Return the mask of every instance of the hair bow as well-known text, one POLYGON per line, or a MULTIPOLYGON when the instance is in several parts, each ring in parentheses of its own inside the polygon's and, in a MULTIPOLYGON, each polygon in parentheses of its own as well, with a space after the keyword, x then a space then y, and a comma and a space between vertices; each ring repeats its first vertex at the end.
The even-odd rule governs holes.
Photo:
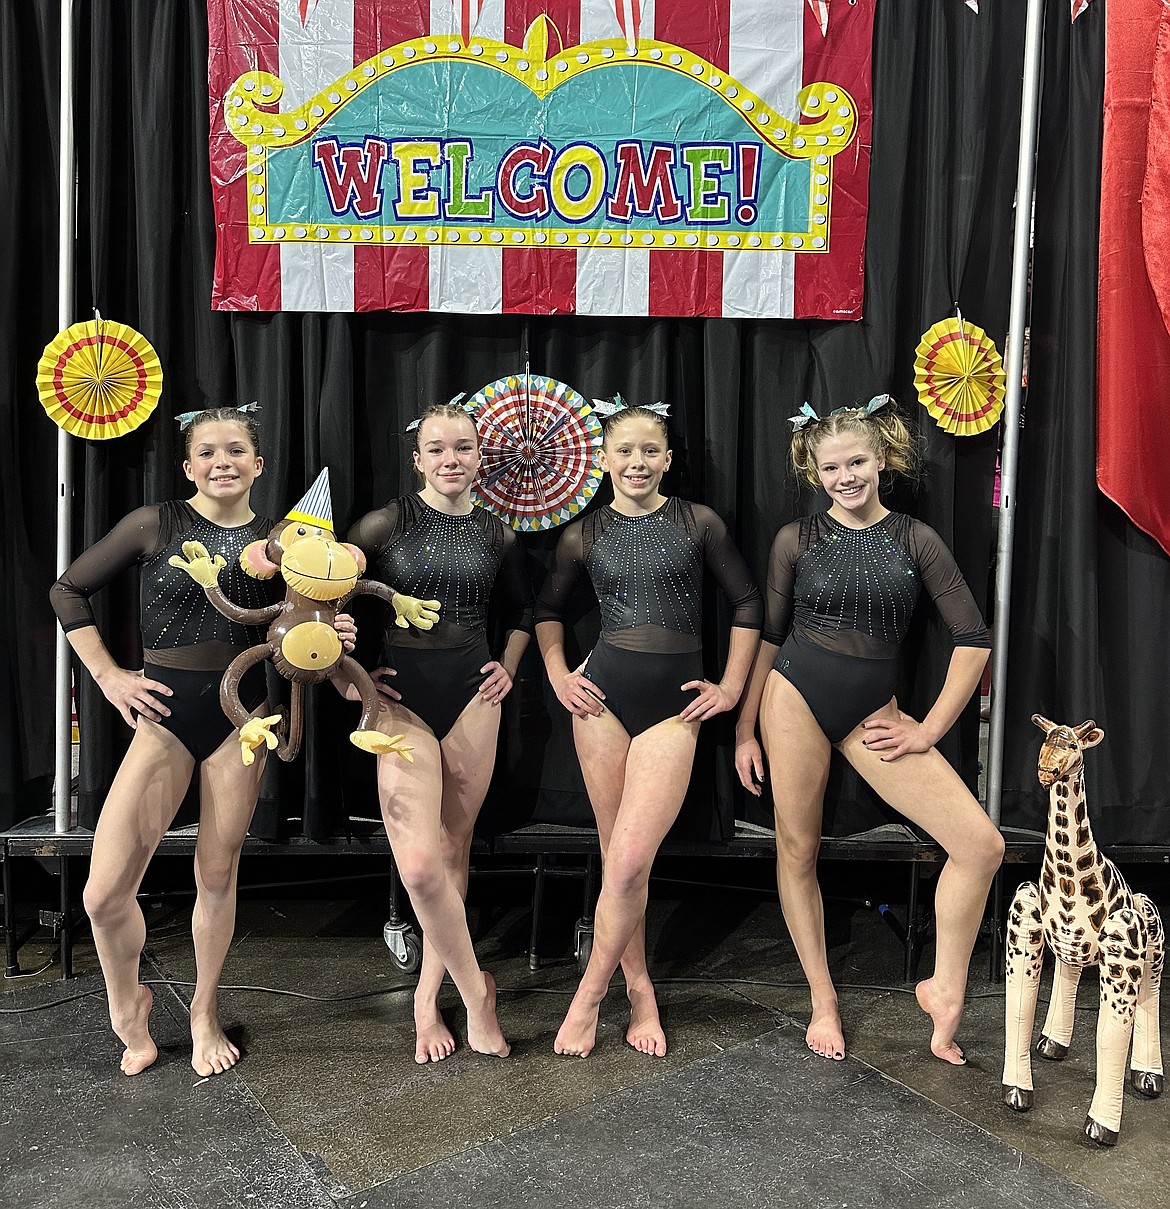
POLYGON ((891 396, 887 393, 875 396, 864 406, 835 408, 827 417, 820 417, 807 401, 803 404, 800 411, 797 415, 789 417, 789 422, 793 424, 794 432, 799 431, 811 423, 820 423, 823 419, 845 414, 852 413, 869 417, 892 401, 891 396))
MULTIPOLYGON (((462 410, 474 418, 478 406, 472 402, 463 403, 467 397, 466 392, 459 392, 448 401, 448 406, 457 406, 462 404, 462 410)), ((410 432, 419 428, 424 416, 419 416, 406 426, 405 431, 410 432)))
MULTIPOLYGON (((198 410, 181 413, 175 417, 181 431, 185 431, 195 418, 207 411, 212 409, 203 408, 198 410)), ((241 413, 257 412, 263 409, 257 400, 250 403, 238 406, 234 410, 241 413)))
POLYGON ((788 418, 793 427, 794 432, 801 430, 809 424, 821 422, 821 418, 806 400, 798 414, 788 418))
POLYGON ((650 411, 664 418, 669 417, 669 405, 660 401, 651 404, 631 405, 626 402, 619 392, 610 399, 593 399, 594 409, 600 416, 607 419, 623 410, 629 410, 631 406, 640 407, 644 410, 650 411))

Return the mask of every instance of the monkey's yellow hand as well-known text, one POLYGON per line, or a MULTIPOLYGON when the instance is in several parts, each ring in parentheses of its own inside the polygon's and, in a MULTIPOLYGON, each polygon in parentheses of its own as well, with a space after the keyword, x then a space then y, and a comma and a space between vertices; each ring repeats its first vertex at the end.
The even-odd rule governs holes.
POLYGON ((440 600, 422 600, 395 592, 392 603, 396 614, 396 625, 400 628, 407 628, 411 624, 424 631, 432 628, 439 619, 440 600))
POLYGON ((281 714, 271 716, 262 718, 252 718, 239 729, 238 737, 241 744, 241 753, 243 764, 249 766, 255 762, 255 750, 265 744, 270 751, 278 747, 278 738, 272 728, 281 721, 281 714))
POLYGON ((220 571, 227 565, 222 555, 216 555, 213 559, 201 542, 193 541, 182 544, 183 557, 173 556, 168 560, 169 565, 183 570, 205 588, 217 586, 220 571))
POLYGON ((379 755, 393 752, 408 762, 413 763, 412 746, 404 742, 405 735, 386 736, 382 731, 355 731, 350 734, 350 741, 361 749, 379 755))

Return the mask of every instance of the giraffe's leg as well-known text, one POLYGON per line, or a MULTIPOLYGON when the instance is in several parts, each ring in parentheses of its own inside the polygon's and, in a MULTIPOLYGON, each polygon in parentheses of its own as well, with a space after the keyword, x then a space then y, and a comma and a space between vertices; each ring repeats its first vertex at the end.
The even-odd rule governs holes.
POLYGON ((1062 1060, 1068 1053, 1075 1020, 1076 996, 1083 968, 1071 965, 1057 957, 1054 974, 1051 1000, 1042 1031, 1035 1048, 1038 1055, 1053 1061, 1062 1060))
POLYGON ((1014 897, 1008 917, 1006 935, 1005 1059, 1002 1081, 1002 1101, 1016 1112, 1024 1112, 1032 1107, 1033 1095, 1030 1048, 1043 955, 1043 935, 1038 886, 1031 882, 1021 884, 1014 897))
POLYGON ((1165 934, 1157 908, 1145 894, 1134 894, 1134 905, 1145 920, 1147 935, 1143 975, 1136 1008, 1130 1079, 1131 1086, 1143 1096, 1153 1099, 1162 1093, 1164 1083, 1159 1031, 1160 984, 1164 961, 1165 934))
POLYGON ((1084 1136, 1095 1145, 1110 1146, 1116 1144, 1120 1130, 1126 1067, 1146 949, 1145 921, 1136 909, 1126 907, 1110 913, 1100 933, 1100 1003, 1097 1032, 1097 1067, 1095 1091, 1084 1126, 1084 1136))

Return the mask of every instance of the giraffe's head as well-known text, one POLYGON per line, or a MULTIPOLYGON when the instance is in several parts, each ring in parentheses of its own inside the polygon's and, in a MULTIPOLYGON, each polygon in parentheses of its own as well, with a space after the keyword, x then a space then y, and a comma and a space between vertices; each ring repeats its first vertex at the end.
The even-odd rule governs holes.
POLYGON ((1040 751, 1038 765, 1038 778, 1041 785, 1047 788, 1056 782, 1078 772, 1083 766, 1083 751, 1100 743, 1105 733, 1090 719, 1075 727, 1057 724, 1035 713, 1031 721, 1045 732, 1046 737, 1040 751))

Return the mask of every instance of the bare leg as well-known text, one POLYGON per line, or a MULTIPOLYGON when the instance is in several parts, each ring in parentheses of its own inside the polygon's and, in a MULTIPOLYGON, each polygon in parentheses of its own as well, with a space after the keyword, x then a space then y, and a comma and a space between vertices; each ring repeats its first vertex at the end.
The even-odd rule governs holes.
MULTIPOLYGON (((603 866, 621 801, 625 778, 629 737, 619 723, 611 745, 606 746, 604 758, 597 758, 589 743, 598 731, 589 727, 596 719, 574 718, 574 733, 579 752, 585 747, 580 764, 598 827, 603 866)), ((626 1041, 640 1052, 655 1056, 666 1056, 667 1042, 661 1023, 654 989, 649 976, 645 948, 645 919, 644 915, 620 960, 631 1009, 626 1041)))
POLYGON ((383 711, 377 727, 388 735, 402 733, 414 748, 414 763, 407 763, 392 753, 378 757, 378 785, 383 818, 399 873, 428 941, 441 965, 449 970, 468 1011, 468 1044, 477 1052, 505 1057, 510 1050, 496 1019, 494 982, 478 966, 470 939, 462 897, 444 865, 441 836, 442 768, 440 745, 431 731, 410 711, 396 705, 383 711))
POLYGON ((251 766, 243 766, 237 735, 234 731, 202 766, 200 818, 194 864, 197 895, 192 920, 196 970, 196 986, 190 1007, 190 1023, 193 1045, 192 1068, 203 1077, 225 1072, 239 1061, 239 1051, 222 1032, 217 1009, 217 995, 222 969, 235 930, 237 877, 240 852, 254 812, 267 752, 262 748, 251 766))
POLYGON ((760 725, 768 760, 776 822, 778 887, 783 914, 811 992, 811 1019, 805 1036, 808 1048, 819 1055, 841 1061, 846 1051, 835 988, 828 967, 822 896, 817 879, 817 864, 822 826, 824 793, 832 748, 796 687, 777 672, 768 675, 761 704, 760 725))
MULTIPOLYGON (((557 1053, 586 1057, 594 1047, 599 1007, 614 972, 644 923, 649 872, 661 841, 678 814, 690 775, 698 727, 671 717, 628 742, 622 798, 608 839, 601 894, 597 906, 593 949, 587 968, 553 1046, 557 1053)), ((575 729, 581 765, 611 759, 613 750, 620 751, 624 729, 608 711, 575 729)))
POLYGON ((111 787, 95 831, 89 878, 83 896, 106 984, 112 1028, 125 1045, 120 1067, 126 1075, 136 1075, 155 1062, 157 1051, 148 1024, 153 998, 149 988, 139 985, 139 962, 146 935, 145 919, 135 898, 147 865, 182 801, 195 763, 191 756, 170 732, 142 718, 111 787))
MULTIPOLYGON (((919 1004, 933 1019, 932 1054, 945 1061, 961 1065, 965 1060, 954 1038, 962 1014, 970 957, 982 918, 990 886, 1005 850, 1002 837, 949 763, 935 750, 905 755, 893 762, 882 762, 878 753, 861 746, 865 732, 858 726, 839 746, 848 761, 888 804, 927 831, 946 851, 948 859, 939 877, 935 895, 936 933, 936 961, 934 974, 915 988, 919 1004)), ((896 716, 895 702, 873 716, 896 716)))
MULTIPOLYGON (((440 745, 442 764, 442 786, 440 836, 443 863, 449 878, 462 900, 466 899, 469 871, 469 858, 474 828, 493 772, 501 711, 478 695, 470 701, 440 745)), ((416 1062, 440 1061, 454 1051, 455 1039, 439 1011, 438 998, 446 968, 428 939, 424 936, 423 959, 413 1004, 416 1030, 416 1062)))

